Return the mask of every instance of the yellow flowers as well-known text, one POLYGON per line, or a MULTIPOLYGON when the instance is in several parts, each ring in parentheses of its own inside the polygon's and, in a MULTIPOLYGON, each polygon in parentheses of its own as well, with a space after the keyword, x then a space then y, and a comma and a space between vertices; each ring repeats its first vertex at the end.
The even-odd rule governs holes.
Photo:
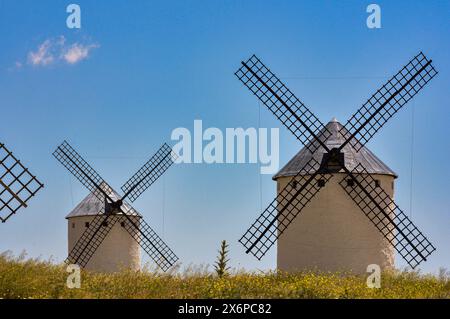
POLYGON ((420 275, 415 272, 382 273, 381 289, 367 289, 365 277, 339 273, 322 273, 306 272, 293 274, 269 272, 265 273, 257 273, 235 272, 225 277, 219 278, 200 267, 200 271, 188 270, 184 272, 173 272, 169 274, 157 273, 148 269, 138 272, 125 270, 114 274, 101 274, 82 272, 81 289, 67 289, 66 284, 67 274, 64 266, 32 259, 14 258, 7 254, 0 254, 0 298, 450 298, 450 280, 448 275, 442 276, 420 275))

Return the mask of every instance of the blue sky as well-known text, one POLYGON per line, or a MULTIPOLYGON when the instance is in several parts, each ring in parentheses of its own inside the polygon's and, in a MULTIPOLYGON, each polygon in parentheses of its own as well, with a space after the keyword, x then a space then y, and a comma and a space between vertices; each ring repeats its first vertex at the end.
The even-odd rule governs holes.
MULTIPOLYGON (((66 214, 88 193, 50 154, 66 138, 116 190, 153 154, 164 141, 169 142, 172 130, 178 127, 193 128, 194 119, 202 119, 204 127, 280 127, 280 165, 284 165, 302 146, 248 91, 233 75, 242 60, 256 53, 324 123, 335 116, 343 123, 389 77, 421 50, 433 61, 440 74, 370 141, 368 147, 400 176, 396 183, 396 202, 430 239, 438 249, 421 268, 428 272, 436 272, 439 267, 450 267, 449 234, 450 224, 449 173, 445 159, 450 157, 448 92, 450 80, 449 49, 449 1, 377 1, 382 10, 382 28, 377 30, 366 28, 366 1, 132 1, 73 1, 82 7, 82 26, 80 30, 67 29, 66 23, 68 1, 0 1, 0 102, 1 114, 0 138, 47 186, 24 210, 0 226, 0 251, 11 250, 17 254, 24 250, 31 256, 63 260, 67 253, 66 214), (63 36, 65 45, 54 45, 54 50, 69 50, 74 43, 90 50, 70 64, 67 56, 54 55, 56 60, 46 65, 32 65, 29 55, 48 39, 55 43, 63 36), (413 112, 414 116, 414 147, 411 153, 413 112)), ((192 164, 174 166, 136 202, 135 206, 174 249, 184 264, 213 263, 221 239, 229 240, 232 266, 250 269, 270 269, 275 267, 276 248, 259 261, 245 253, 237 240, 275 195, 275 184, 269 175, 259 175, 259 164, 221 165, 192 164)))

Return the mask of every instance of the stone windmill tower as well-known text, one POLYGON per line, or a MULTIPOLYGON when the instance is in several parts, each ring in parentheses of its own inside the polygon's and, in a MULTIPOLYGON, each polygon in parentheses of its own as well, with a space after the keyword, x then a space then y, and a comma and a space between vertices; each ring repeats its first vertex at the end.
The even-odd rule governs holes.
MULTIPOLYGON (((373 225, 371 221, 366 217, 338 183, 345 177, 344 173, 335 173, 313 200, 302 212, 302 218, 295 219, 290 226, 278 240, 277 266, 279 270, 290 271, 309 269, 316 269, 322 271, 334 271, 349 270, 359 273, 365 272, 368 264, 378 264, 382 269, 394 267, 394 248, 373 225)), ((394 192, 394 180, 397 176, 392 170, 367 148, 363 147, 357 152, 351 144, 347 144, 342 151, 345 157, 345 162, 350 168, 362 164, 375 180, 375 187, 381 187, 393 200, 394 192)), ((313 158, 320 162, 323 156, 323 149, 319 149, 312 153, 306 148, 302 148, 273 178, 277 183, 278 192, 283 189, 300 170, 307 163, 313 158)), ((324 142, 330 149, 342 144, 346 137, 339 131, 344 127, 334 118, 325 126, 331 134, 324 142)), ((353 182, 349 179, 347 183, 353 182)))
MULTIPOLYGON (((123 221, 114 225, 109 232, 92 257, 84 268, 88 270, 102 272, 116 272, 125 268, 139 270, 141 264, 140 247, 139 243, 127 232, 123 221)), ((66 217, 68 221, 68 252, 71 252, 82 235, 89 227, 93 227, 94 218, 99 215, 99 212, 104 215, 104 204, 95 195, 92 191, 88 196, 81 201, 66 217)), ((137 212, 131 217, 138 225, 143 217, 142 216, 137 212)), ((116 191, 111 190, 111 198, 115 200, 120 198, 116 191)), ((106 228, 109 225, 101 225, 106 228)), ((128 208, 128 211, 135 211, 128 208)))

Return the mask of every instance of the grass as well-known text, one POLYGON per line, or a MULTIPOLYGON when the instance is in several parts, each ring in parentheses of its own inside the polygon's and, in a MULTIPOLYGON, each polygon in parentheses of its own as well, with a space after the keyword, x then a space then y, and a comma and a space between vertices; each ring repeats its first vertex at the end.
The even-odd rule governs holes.
POLYGON ((166 275, 147 268, 140 272, 124 271, 113 274, 82 272, 81 289, 70 289, 66 287, 67 274, 65 266, 37 259, 26 259, 25 254, 15 257, 8 253, 2 253, 0 257, 0 298, 450 298, 450 277, 447 271, 442 271, 438 276, 422 275, 417 272, 395 272, 382 274, 381 289, 369 289, 366 285, 366 277, 339 273, 318 273, 308 272, 295 274, 234 272, 221 278, 207 271, 207 267, 191 267, 182 271, 175 271, 166 275))

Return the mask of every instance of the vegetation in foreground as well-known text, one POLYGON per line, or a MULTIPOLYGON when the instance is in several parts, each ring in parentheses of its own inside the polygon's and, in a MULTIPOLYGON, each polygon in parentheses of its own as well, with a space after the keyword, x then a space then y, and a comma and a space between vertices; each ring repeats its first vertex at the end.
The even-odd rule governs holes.
POLYGON ((2 253, 0 257, 0 298, 450 298, 450 278, 448 272, 442 271, 439 276, 424 275, 414 272, 382 273, 381 289, 369 289, 366 285, 366 278, 347 274, 335 273, 299 273, 295 274, 232 272, 220 276, 207 271, 207 267, 189 268, 183 271, 178 270, 168 274, 158 273, 147 268, 140 272, 124 271, 112 274, 81 272, 81 289, 69 289, 66 285, 68 274, 65 265, 55 265, 50 261, 43 261, 35 259, 26 259, 24 255, 15 258, 9 253, 2 253))

